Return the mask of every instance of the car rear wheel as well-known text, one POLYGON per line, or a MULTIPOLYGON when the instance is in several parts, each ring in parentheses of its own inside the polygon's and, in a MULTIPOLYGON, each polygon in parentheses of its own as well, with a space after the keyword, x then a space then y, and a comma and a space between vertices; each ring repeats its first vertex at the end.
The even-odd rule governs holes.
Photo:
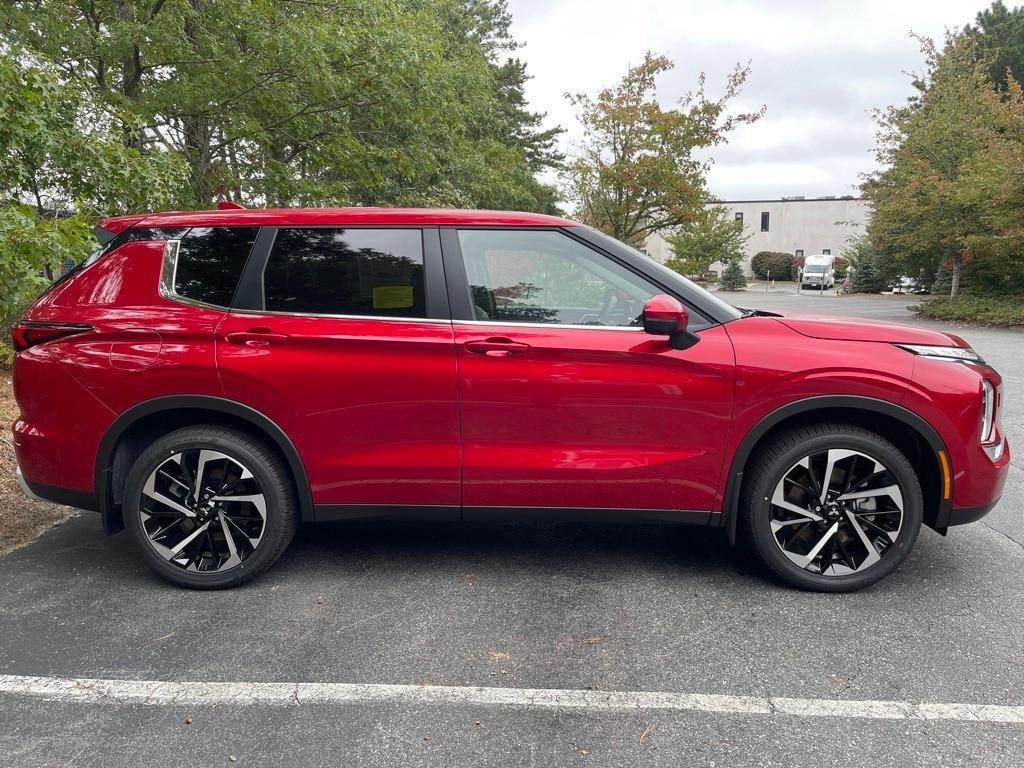
POLYGON ((908 555, 918 535, 923 515, 923 500, 919 480, 908 460, 892 443, 877 434, 854 425, 835 423, 801 427, 783 434, 761 450, 753 460, 744 483, 742 525, 756 555, 777 577, 799 588, 827 592, 853 591, 874 583, 891 573, 908 555))
POLYGON ((233 586, 253 578, 277 560, 293 537, 297 523, 297 505, 291 478, 283 463, 267 446, 244 432, 216 425, 199 425, 183 428, 159 438, 137 458, 126 480, 123 508, 126 530, 148 565, 162 578, 184 587, 213 589, 233 586))

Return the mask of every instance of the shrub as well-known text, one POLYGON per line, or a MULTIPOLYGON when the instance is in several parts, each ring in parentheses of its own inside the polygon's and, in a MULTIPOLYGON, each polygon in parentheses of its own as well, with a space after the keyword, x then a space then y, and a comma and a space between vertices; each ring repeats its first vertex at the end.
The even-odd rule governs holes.
POLYGON ((762 251, 754 255, 751 262, 751 269, 756 276, 766 279, 769 274, 775 279, 790 279, 794 258, 793 254, 780 252, 762 251))
POLYGON ((743 271, 738 262, 733 261, 728 264, 723 271, 719 283, 720 289, 724 291, 738 291, 743 290, 748 285, 743 271))
POLYGON ((912 307, 912 310, 920 316, 929 319, 983 324, 1001 326, 1024 326, 1024 296, 997 297, 961 296, 956 298, 933 298, 912 307))

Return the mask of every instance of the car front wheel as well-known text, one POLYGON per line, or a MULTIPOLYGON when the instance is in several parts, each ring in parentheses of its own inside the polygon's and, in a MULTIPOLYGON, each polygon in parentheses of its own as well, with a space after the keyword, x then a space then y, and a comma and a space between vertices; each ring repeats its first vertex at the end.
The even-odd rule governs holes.
POLYGON ((282 461, 266 445, 243 432, 217 425, 197 425, 176 430, 156 440, 137 458, 126 480, 123 509, 126 531, 150 568, 163 578, 184 587, 214 589, 235 586, 256 576, 277 560, 293 537, 297 523, 297 506, 292 481, 282 461))
POLYGON ((841 422, 800 427, 785 433, 760 450, 754 458, 744 484, 742 525, 756 555, 777 576, 795 587, 824 592, 853 591, 875 583, 893 571, 907 557, 918 535, 923 517, 923 498, 917 474, 901 451, 889 441, 868 430, 841 422))

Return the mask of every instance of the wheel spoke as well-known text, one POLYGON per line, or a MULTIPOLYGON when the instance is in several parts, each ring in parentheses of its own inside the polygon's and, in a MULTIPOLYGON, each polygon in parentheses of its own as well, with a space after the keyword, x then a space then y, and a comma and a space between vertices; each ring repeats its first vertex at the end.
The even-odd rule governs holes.
POLYGON ((838 523, 833 523, 810 551, 805 555, 797 555, 787 552, 788 556, 802 568, 806 568, 818 555, 824 546, 830 541, 837 531, 839 526, 838 523))
POLYGON ((785 499, 784 492, 781 483, 776 489, 771 501, 772 504, 811 520, 820 522, 822 520, 821 516, 808 509, 803 508, 785 499))
POLYGON ((869 498, 884 497, 890 497, 902 512, 903 506, 903 501, 901 492, 898 485, 889 485, 878 489, 856 491, 850 492, 837 497, 836 501, 844 501, 869 498))
POLYGON ((832 476, 837 462, 858 454, 852 451, 839 449, 830 449, 827 453, 827 459, 826 468, 822 481, 819 501, 824 504, 832 484, 832 476))
POLYGON ((854 531, 867 551, 867 555, 858 568, 858 570, 871 565, 878 561, 880 557, 874 545, 868 537, 855 515, 851 512, 847 511, 846 515, 851 524, 854 531))

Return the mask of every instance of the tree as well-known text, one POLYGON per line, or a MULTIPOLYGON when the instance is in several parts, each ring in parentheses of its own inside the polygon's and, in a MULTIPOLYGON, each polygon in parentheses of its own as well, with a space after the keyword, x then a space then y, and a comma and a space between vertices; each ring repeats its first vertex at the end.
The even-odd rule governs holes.
POLYGON ((319 2, 172 0, 12 0, 9 15, 12 39, 54 62, 66 76, 89 82, 92 93, 117 115, 123 143, 142 152, 162 147, 181 158, 187 168, 187 206, 207 206, 220 197, 270 204, 489 204, 551 209, 554 191, 536 181, 535 169, 557 161, 552 132, 539 129, 541 117, 523 108, 522 88, 526 75, 521 63, 502 61, 514 45, 508 32, 509 16, 503 0, 326 0, 319 2))
POLYGON ((676 232, 666 235, 666 240, 674 254, 665 264, 672 269, 686 276, 697 276, 707 271, 711 264, 717 261, 723 262, 738 261, 743 258, 749 234, 744 234, 742 223, 728 217, 727 210, 719 206, 702 209, 693 221, 676 232))
POLYGON ((642 63, 629 69, 619 85, 600 91, 595 100, 584 94, 566 94, 576 108, 585 136, 563 177, 570 201, 575 205, 577 218, 629 244, 640 246, 650 233, 683 227, 697 221, 708 196, 704 179, 710 162, 695 154, 722 143, 737 125, 755 122, 764 111, 731 115, 727 110, 749 75, 749 67, 737 66, 728 77, 723 96, 713 101, 705 95, 705 77, 700 75, 696 90, 682 98, 673 109, 662 109, 656 97, 655 78, 675 66, 668 58, 647 53, 642 63))
POLYGON ((891 283, 891 276, 889 272, 893 267, 886 265, 891 263, 883 253, 875 247, 869 236, 863 235, 850 240, 844 249, 843 256, 848 262, 851 272, 851 285, 854 293, 878 293, 886 289, 891 283))
POLYGON ((891 260, 901 263, 906 273, 915 274, 923 267, 932 271, 939 262, 952 262, 951 295, 957 295, 963 261, 971 238, 990 232, 989 207, 972 194, 968 181, 976 170, 979 153, 990 142, 1002 119, 1002 102, 989 75, 989 60, 981 55, 972 35, 962 34, 949 37, 942 51, 927 39, 921 43, 927 60, 927 73, 919 82, 920 95, 908 105, 888 109, 877 116, 880 128, 876 155, 883 170, 868 177, 862 189, 874 209, 869 231, 872 239, 891 260))
POLYGON ((0 329, 5 334, 22 310, 67 263, 80 260, 94 248, 92 229, 95 217, 105 213, 175 207, 185 170, 176 157, 166 152, 142 153, 123 144, 110 110, 92 100, 81 84, 35 62, 25 53, 5 49, 9 55, 0 60, 0 145, 6 149, 0 156, 0 329))
POLYGON ((976 17, 975 25, 966 29, 975 33, 981 53, 989 59, 990 63, 989 69, 991 78, 1003 88, 1007 86, 1007 74, 1020 83, 1024 78, 1024 7, 1016 7, 1011 10, 1000 0, 996 0, 991 7, 978 13, 976 17))
POLYGON ((748 285, 743 271, 738 262, 734 261, 730 261, 726 266, 719 281, 719 286, 721 290, 730 292, 743 290, 748 285))

